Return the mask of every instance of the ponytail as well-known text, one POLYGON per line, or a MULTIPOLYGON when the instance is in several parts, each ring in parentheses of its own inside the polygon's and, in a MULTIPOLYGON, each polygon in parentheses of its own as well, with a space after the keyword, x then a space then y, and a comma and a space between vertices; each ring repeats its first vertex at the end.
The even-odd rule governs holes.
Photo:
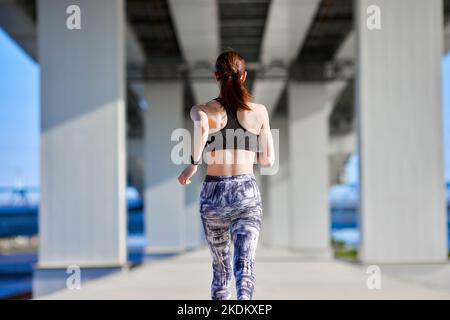
POLYGON ((219 76, 220 82, 220 89, 221 99, 225 108, 234 112, 241 110, 251 110, 250 106, 249 106, 251 98, 250 94, 241 78, 245 72, 245 61, 241 55, 235 51, 226 51, 217 58, 216 65, 216 72, 219 76))

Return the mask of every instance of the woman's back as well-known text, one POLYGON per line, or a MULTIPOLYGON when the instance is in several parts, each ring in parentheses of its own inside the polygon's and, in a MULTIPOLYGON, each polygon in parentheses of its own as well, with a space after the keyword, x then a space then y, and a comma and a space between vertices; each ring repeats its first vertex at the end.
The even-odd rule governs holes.
POLYGON ((253 174, 253 165, 256 163, 264 167, 271 167, 274 162, 274 153, 273 140, 270 130, 268 111, 265 106, 251 102, 251 96, 245 85, 247 74, 244 57, 234 51, 228 51, 221 54, 216 60, 214 77, 219 87, 219 97, 203 104, 194 105, 191 109, 190 115, 194 125, 194 131, 191 156, 191 165, 185 168, 178 179, 183 186, 191 183, 190 179, 195 173, 199 164, 204 163, 208 164, 207 176, 233 176, 247 174, 253 174))
MULTIPOLYGON (((258 138, 264 125, 264 116, 267 111, 264 105, 253 103, 249 103, 250 110, 238 110, 235 114, 236 119, 242 130, 229 133, 232 135, 245 135, 247 139, 253 139, 250 144, 250 149, 247 142, 247 148, 241 148, 232 141, 230 146, 226 148, 213 148, 213 150, 206 150, 205 161, 208 166, 207 174, 225 176, 253 173, 253 165, 255 162, 255 150, 251 147, 257 147, 257 142, 256 138, 258 138)), ((232 120, 232 116, 218 100, 212 100, 204 104, 198 105, 199 109, 206 113, 208 119, 209 131, 209 135, 215 137, 227 128, 232 120)), ((227 138, 224 131, 223 139, 227 138)))

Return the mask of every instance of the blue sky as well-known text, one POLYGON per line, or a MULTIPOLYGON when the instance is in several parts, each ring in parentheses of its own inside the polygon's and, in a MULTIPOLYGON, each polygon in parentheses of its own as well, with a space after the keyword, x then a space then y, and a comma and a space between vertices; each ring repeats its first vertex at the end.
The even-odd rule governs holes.
POLYGON ((40 121, 39 114, 39 67, 0 27, 0 186, 14 186, 20 182, 25 186, 38 186, 39 178, 39 125, 40 121))
MULTIPOLYGON (((15 186, 19 181, 25 186, 39 186, 39 180, 39 79, 39 65, 35 62, 0 28, 0 167, 0 186, 15 186)), ((444 127, 444 135, 445 171, 446 181, 450 181, 450 52, 443 60, 443 91, 444 111, 443 115, 444 127)), ((346 168, 347 181, 353 183, 357 182, 358 177, 357 173, 358 157, 353 154, 346 168)))

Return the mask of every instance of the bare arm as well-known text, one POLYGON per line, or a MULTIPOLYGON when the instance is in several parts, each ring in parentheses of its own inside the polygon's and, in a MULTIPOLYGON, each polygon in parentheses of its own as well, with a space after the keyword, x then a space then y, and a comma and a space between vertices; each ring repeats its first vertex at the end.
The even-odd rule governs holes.
MULTIPOLYGON (((190 116, 194 123, 194 133, 192 141, 192 146, 193 146, 191 154, 194 161, 197 162, 201 159, 202 153, 208 137, 209 130, 209 126, 207 114, 203 111, 199 105, 191 107, 190 116)), ((179 184, 186 185, 191 183, 190 179, 196 172, 199 165, 189 164, 183 171, 178 178, 179 184)))
POLYGON ((260 134, 260 141, 262 150, 257 153, 257 163, 264 167, 272 167, 274 163, 275 158, 274 149, 273 138, 272 133, 270 128, 269 117, 267 110, 264 105, 262 111, 263 120, 261 129, 260 134))
POLYGON ((208 117, 206 113, 202 110, 200 106, 196 105, 191 108, 190 115, 191 118, 194 123, 194 134, 192 142, 193 147, 192 154, 194 161, 199 161, 201 157, 204 147, 208 138, 209 128, 208 117))

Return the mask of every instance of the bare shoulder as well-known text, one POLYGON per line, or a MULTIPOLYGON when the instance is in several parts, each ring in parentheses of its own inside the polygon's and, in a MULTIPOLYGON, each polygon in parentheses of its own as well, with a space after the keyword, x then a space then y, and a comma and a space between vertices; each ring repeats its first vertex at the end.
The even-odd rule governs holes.
POLYGON ((222 106, 216 102, 217 101, 211 100, 209 101, 197 104, 192 107, 193 108, 198 111, 202 111, 208 114, 211 113, 216 112, 219 106, 220 107, 222 106))
POLYGON ((270 126, 269 121, 270 123, 268 111, 265 105, 256 103, 252 103, 252 105, 251 106, 255 113, 261 128, 261 129, 266 128, 270 128, 270 126))
POLYGON ((251 108, 255 111, 258 112, 265 112, 267 109, 265 105, 257 103, 250 103, 251 108))
POLYGON ((197 104, 191 107, 190 111, 190 115, 193 121, 194 120, 201 120, 201 118, 207 115, 207 111, 206 108, 207 108, 206 104, 200 103, 201 104, 197 104))
POLYGON ((205 104, 201 104, 200 102, 200 104, 196 104, 191 107, 191 112, 195 111, 194 112, 204 111, 203 109, 206 107, 205 104))
POLYGON ((263 119, 266 117, 267 117, 268 113, 266 106, 262 104, 255 103, 251 103, 251 107, 252 109, 256 114, 258 118, 263 119))

